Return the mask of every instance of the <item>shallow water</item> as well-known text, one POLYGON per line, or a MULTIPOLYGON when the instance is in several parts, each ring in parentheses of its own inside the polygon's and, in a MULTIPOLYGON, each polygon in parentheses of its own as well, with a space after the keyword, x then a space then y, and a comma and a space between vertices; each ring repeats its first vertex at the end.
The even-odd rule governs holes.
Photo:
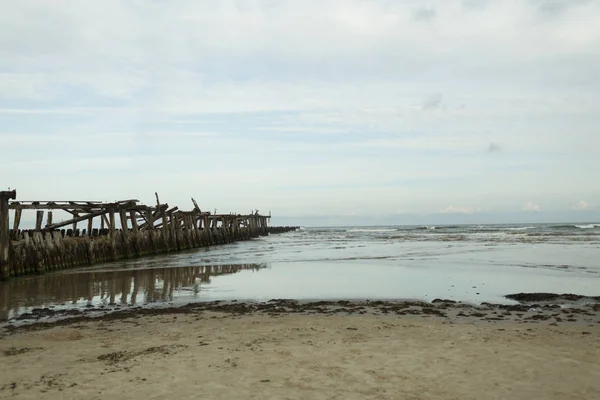
POLYGON ((224 300, 269 300, 274 298, 317 299, 410 299, 429 300, 443 298, 474 303, 488 302, 511 303, 502 296, 509 293, 524 292, 552 292, 600 295, 600 225, 587 223, 563 225, 494 225, 431 227, 314 228, 211 248, 100 265, 17 279, 0 284, 0 320, 12 319, 34 308, 44 307, 63 308, 82 308, 88 306, 103 306, 107 309, 129 305, 168 304, 184 304, 195 301, 224 300))

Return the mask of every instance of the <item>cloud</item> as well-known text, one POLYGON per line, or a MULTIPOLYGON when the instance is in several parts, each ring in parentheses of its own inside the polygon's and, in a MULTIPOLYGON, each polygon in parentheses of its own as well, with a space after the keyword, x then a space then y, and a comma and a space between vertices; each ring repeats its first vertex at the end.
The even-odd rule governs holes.
POLYGON ((574 204, 573 203, 572 209, 575 210, 586 210, 593 209, 595 206, 595 204, 591 204, 583 200, 580 200, 580 201, 574 204))
POLYGON ((592 0, 530 0, 533 5, 537 7, 540 12, 549 15, 555 15, 563 13, 569 9, 575 7, 583 5, 590 2, 592 0))
POLYGON ((463 207, 449 206, 439 210, 439 213, 446 214, 470 214, 481 211, 482 210, 470 207, 463 207))
POLYGON ((435 18, 437 13, 435 9, 431 7, 420 7, 413 12, 413 18, 416 20, 423 21, 427 21, 431 20, 435 18))
POLYGON ((599 169, 600 126, 600 1, 558 2, 553 14, 543 10, 549 2, 469 0, 391 1, 387 0, 219 1, 190 0, 139 2, 107 0, 101 2, 26 0, 4 2, 0 16, 0 141, 5 148, 0 166, 12 180, 5 185, 18 186, 23 198, 44 198, 61 187, 60 197, 110 199, 151 195, 157 190, 185 203, 201 187, 202 203, 222 210, 252 207, 306 215, 316 209, 325 214, 372 210, 388 214, 400 209, 407 213, 475 213, 477 203, 497 212, 520 211, 524 199, 544 198, 544 212, 573 204, 572 192, 587 200, 600 199, 600 189, 592 184, 599 169), (560 155, 561 169, 554 168, 560 155))
POLYGON ((424 99, 423 104, 422 106, 423 110, 430 110, 439 108, 442 103, 442 95, 439 93, 433 93, 424 99))
POLYGON ((501 149, 501 147, 497 144, 492 142, 492 143, 489 144, 487 151, 489 153, 499 152, 501 149))
POLYGON ((474 10, 480 10, 486 7, 488 4, 490 0, 463 0, 462 3, 463 7, 467 9, 474 10))
POLYGON ((529 202, 523 206, 522 210, 524 211, 528 211, 539 212, 540 210, 540 206, 531 202, 529 202))
POLYGON ((47 97, 50 91, 48 78, 40 74, 7 73, 0 70, 0 98, 14 99, 41 100, 47 97))

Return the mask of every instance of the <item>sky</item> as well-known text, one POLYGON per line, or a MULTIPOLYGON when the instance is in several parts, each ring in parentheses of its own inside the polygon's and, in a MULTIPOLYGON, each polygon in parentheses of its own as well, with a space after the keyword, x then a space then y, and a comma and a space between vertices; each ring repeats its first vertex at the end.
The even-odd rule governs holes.
POLYGON ((274 224, 292 223, 301 225, 463 222, 600 221, 600 4, 600 0, 288 0, 118 0, 88 1, 62 0, 0 0, 0 187, 16 189, 20 200, 104 200, 135 199, 153 205, 155 191, 168 204, 191 210, 193 196, 202 209, 220 212, 272 212, 274 224))

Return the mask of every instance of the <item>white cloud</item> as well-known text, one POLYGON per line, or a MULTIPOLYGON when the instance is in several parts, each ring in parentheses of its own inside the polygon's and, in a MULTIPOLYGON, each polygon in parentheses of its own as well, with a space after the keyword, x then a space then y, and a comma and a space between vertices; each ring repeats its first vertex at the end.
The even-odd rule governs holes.
POLYGON ((49 79, 41 74, 4 73, 0 69, 0 98, 14 99, 40 100, 45 98, 49 95, 51 82, 49 79))
POLYGON ((470 214, 481 211, 482 210, 478 208, 468 207, 463 207, 449 206, 439 210, 440 213, 449 214, 470 214))
POLYGON ((523 206, 522 210, 525 211, 530 211, 539 212, 540 210, 540 206, 531 202, 529 202, 523 206))
POLYGON ((591 204, 583 200, 580 200, 580 201, 574 204, 573 203, 572 209, 575 210, 586 210, 593 209, 595 206, 595 204, 591 204))

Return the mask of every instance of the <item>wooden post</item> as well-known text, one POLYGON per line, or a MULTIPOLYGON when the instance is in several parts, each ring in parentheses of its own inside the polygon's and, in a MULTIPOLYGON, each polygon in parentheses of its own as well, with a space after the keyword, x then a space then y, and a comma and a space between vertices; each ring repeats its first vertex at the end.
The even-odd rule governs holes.
POLYGON ((123 234, 124 238, 127 239, 128 237, 128 228, 126 210, 124 209, 120 209, 122 210, 119 210, 120 217, 120 221, 123 234))
POLYGON ((170 247, 172 247, 172 250, 177 250, 177 238, 175 225, 175 221, 176 219, 171 210, 168 214, 169 219, 170 235, 170 247))
POLYGON ((168 219, 167 214, 165 209, 162 213, 162 226, 163 238, 165 247, 165 251, 168 251, 170 241, 169 238, 169 232, 168 219))
POLYGON ((9 210, 8 199, 16 199, 16 190, 11 191, 1 191, 0 194, 0 280, 8 279, 10 275, 9 270, 9 247, 10 243, 9 232, 9 210))
POLYGON ((109 211, 109 224, 110 234, 113 238, 114 237, 115 231, 115 212, 114 208, 110 208, 109 211))
POLYGON ((93 217, 91 217, 88 219, 87 232, 88 236, 90 237, 92 236, 93 224, 93 217))
POLYGON ((22 209, 18 208, 15 211, 15 215, 13 223, 13 231, 16 233, 18 230, 22 213, 22 209))
POLYGON ((150 210, 148 211, 147 212, 147 220, 148 226, 152 231, 154 228, 154 215, 152 211, 150 210))
POLYGON ((36 221, 35 228, 36 230, 40 230, 42 226, 43 216, 44 216, 44 212, 43 210, 39 210, 36 214, 36 221))
POLYGON ((130 218, 132 226, 132 230, 134 234, 137 234, 138 232, 138 227, 136 217, 136 212, 134 211, 130 211, 130 218))
POLYGON ((53 213, 52 211, 48 211, 47 220, 46 226, 48 226, 52 225, 53 221, 53 213))
POLYGON ((121 251, 123 257, 128 258, 130 255, 130 249, 131 251, 129 240, 129 232, 128 227, 126 210, 122 208, 119 210, 120 220, 122 231, 122 236, 123 245, 121 251))
MULTIPOLYGON (((115 210, 112 206, 109 209, 109 237, 111 252, 111 256, 110 260, 113 261, 117 260, 116 232, 115 219, 115 210)), ((114 290, 111 296, 111 301, 110 299, 111 304, 114 303, 114 290)), ((114 280, 113 283, 114 285, 114 280)))
POLYGON ((199 246, 200 244, 200 234, 198 226, 200 222, 196 214, 195 213, 192 217, 193 228, 194 236, 194 246, 199 246))

